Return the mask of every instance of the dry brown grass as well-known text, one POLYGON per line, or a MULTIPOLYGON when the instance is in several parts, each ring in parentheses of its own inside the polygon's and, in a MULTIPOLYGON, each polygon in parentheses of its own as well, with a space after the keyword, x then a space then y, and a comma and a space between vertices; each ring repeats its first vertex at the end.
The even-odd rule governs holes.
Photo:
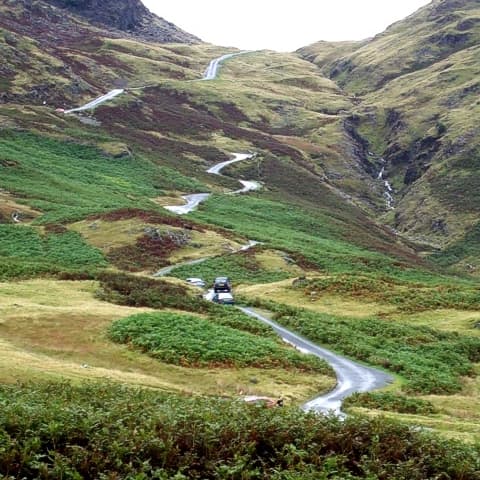
POLYGON ((242 369, 193 369, 164 364, 124 346, 111 343, 105 336, 105 330, 113 320, 150 309, 141 309, 113 305, 95 298, 94 293, 98 286, 96 282, 70 282, 50 280, 31 280, 21 282, 0 284, 0 381, 8 382, 33 379, 106 380, 190 394, 234 396, 244 394, 283 396, 294 402, 304 400, 317 392, 327 390, 333 386, 334 380, 326 377, 280 370, 242 369))
MULTIPOLYGON (((157 224, 147 223, 137 218, 125 220, 109 221, 99 219, 79 222, 72 224, 69 228, 79 233, 92 245, 100 249, 107 254, 114 249, 132 245, 145 233, 145 228, 152 227, 172 231, 181 231, 181 228, 157 224)), ((238 250, 243 243, 225 237, 217 232, 209 230, 199 231, 189 229, 188 234, 191 238, 190 244, 177 249, 166 259, 172 263, 178 263, 187 260, 213 256, 238 250)))
POLYGON ((2 215, 9 218, 14 212, 18 212, 22 218, 22 222, 25 223, 30 219, 32 219, 40 215, 40 213, 27 205, 18 202, 18 199, 13 195, 7 192, 0 192, 0 215, 2 215))
MULTIPOLYGON (((250 298, 258 297, 265 300, 269 300, 295 307, 304 308, 317 312, 335 315, 363 318, 386 313, 393 311, 395 307, 369 302, 364 302, 333 295, 323 295, 306 297, 302 290, 297 290, 292 288, 293 278, 273 283, 238 287, 237 292, 250 298)), ((318 279, 318 274, 314 276, 318 279)))

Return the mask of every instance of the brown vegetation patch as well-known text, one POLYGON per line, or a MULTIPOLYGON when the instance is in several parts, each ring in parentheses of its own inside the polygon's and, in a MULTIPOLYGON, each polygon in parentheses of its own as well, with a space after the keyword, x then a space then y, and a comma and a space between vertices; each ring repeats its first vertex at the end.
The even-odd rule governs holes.
POLYGON ((196 314, 208 312, 211 308, 212 304, 206 301, 200 296, 190 296, 185 285, 179 285, 163 280, 130 275, 122 273, 104 272, 97 277, 101 284, 102 290, 99 294, 102 300, 121 305, 136 307, 148 307, 157 309, 166 308, 173 308, 196 313, 196 314))
POLYGON ((152 228, 153 233, 147 233, 138 238, 134 245, 129 245, 111 250, 107 257, 110 262, 119 268, 132 272, 137 272, 164 266, 170 263, 167 259, 174 251, 184 246, 189 237, 184 234, 169 232, 161 233, 152 228))
POLYGON ((12 215, 16 213, 20 221, 23 222, 31 220, 40 215, 41 214, 28 206, 18 203, 15 198, 12 194, 5 192, 0 192, 0 223, 6 223, 11 221, 12 215))
MULTIPOLYGON (((236 107, 228 106, 223 108, 220 119, 204 105, 195 103, 186 93, 158 87, 145 89, 142 99, 149 107, 149 112, 143 111, 142 102, 133 102, 128 105, 117 105, 97 112, 98 119, 112 131, 118 132, 119 125, 113 123, 116 118, 129 118, 129 128, 122 131, 129 137, 140 141, 138 130, 146 132, 151 130, 153 124, 161 126, 164 131, 184 136, 188 135, 197 139, 209 139, 213 131, 222 131, 226 137, 238 140, 247 140, 258 148, 266 150, 278 156, 287 156, 299 162, 304 158, 299 151, 262 132, 240 127, 237 125, 239 118, 248 120, 236 107), (231 119, 228 114, 232 115, 231 119)), ((184 145, 167 139, 152 138, 149 134, 148 139, 144 137, 140 143, 158 152, 159 146, 173 149, 173 153, 182 153, 184 145)), ((204 147, 187 144, 189 152, 202 156, 204 147)), ((217 154, 213 160, 218 161, 218 149, 217 154)))
POLYGON ((187 220, 162 214, 158 212, 147 211, 139 209, 127 208, 91 216, 88 218, 92 220, 99 219, 110 221, 114 221, 131 219, 135 218, 151 224, 161 224, 202 232, 206 230, 199 225, 187 220))

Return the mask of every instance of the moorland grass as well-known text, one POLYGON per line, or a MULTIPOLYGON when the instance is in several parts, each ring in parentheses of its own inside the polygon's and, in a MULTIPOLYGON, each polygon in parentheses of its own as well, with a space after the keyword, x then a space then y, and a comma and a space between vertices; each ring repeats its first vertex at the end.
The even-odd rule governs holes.
POLYGON ((403 396, 390 392, 367 392, 365 393, 355 393, 347 398, 343 403, 343 407, 347 409, 350 407, 361 407, 371 409, 395 412, 404 414, 423 415, 429 415, 438 413, 438 410, 430 401, 419 398, 403 396))
POLYGON ((161 279, 146 278, 125 274, 105 271, 99 274, 100 288, 97 294, 101 299, 121 305, 137 307, 148 307, 157 309, 172 308, 187 312, 198 313, 208 315, 210 320, 220 325, 267 338, 276 339, 276 335, 272 328, 246 315, 237 309, 227 308, 206 301, 200 296, 188 292, 183 286, 170 283, 161 279))
POLYGON ((480 287, 473 282, 457 283, 424 284, 420 282, 404 281, 395 281, 391 279, 373 275, 367 276, 358 274, 354 275, 336 275, 327 277, 304 280, 296 284, 296 288, 300 288, 308 295, 326 293, 351 297, 367 301, 372 301, 387 305, 392 305, 402 312, 414 313, 427 310, 444 309, 471 310, 480 310, 480 287))
POLYGON ((444 439, 427 432, 421 432, 384 418, 366 419, 350 417, 342 422, 336 418, 304 413, 295 408, 268 409, 239 402, 197 398, 183 398, 146 390, 137 390, 111 385, 84 385, 76 388, 65 383, 32 385, 0 386, 0 402, 2 413, 0 420, 0 473, 7 478, 126 478, 133 479, 154 478, 161 479, 240 478, 280 480, 329 478, 334 479, 370 479, 425 480, 429 479, 476 480, 480 469, 480 453, 478 447, 444 439))
POLYGON ((192 213, 190 217, 200 221, 215 224, 255 240, 264 242, 266 246, 298 254, 318 270, 332 274, 353 273, 351 274, 366 273, 376 276, 383 276, 401 281, 422 282, 429 284, 463 282, 453 277, 445 277, 431 269, 425 264, 421 267, 415 266, 391 256, 359 246, 353 237, 349 242, 346 238, 353 235, 347 224, 328 214, 322 209, 314 211, 268 198, 267 195, 258 194, 249 196, 225 197, 212 196, 198 211, 192 213))
POLYGON ((258 262, 252 252, 238 253, 214 257, 196 265, 186 265, 173 270, 168 274, 178 278, 199 277, 205 280, 210 286, 216 277, 224 275, 230 277, 234 282, 250 284, 275 282, 289 278, 291 274, 285 271, 273 270, 267 270, 258 262))
POLYGON ((23 197, 28 204, 44 213, 36 222, 41 223, 55 223, 82 219, 88 215, 128 207, 153 209, 157 208, 149 199, 161 195, 164 188, 191 191, 205 191, 206 187, 194 179, 190 179, 167 167, 158 166, 139 156, 127 156, 120 158, 110 158, 96 148, 73 142, 59 141, 29 133, 2 131, 0 138, 0 157, 7 162, 0 165, 0 187, 23 197))

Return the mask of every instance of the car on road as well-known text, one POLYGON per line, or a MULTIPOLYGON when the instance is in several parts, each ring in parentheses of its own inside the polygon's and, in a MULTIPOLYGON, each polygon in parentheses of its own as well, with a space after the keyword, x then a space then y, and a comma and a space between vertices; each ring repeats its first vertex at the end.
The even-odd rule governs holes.
POLYGON ((186 279, 186 282, 192 285, 203 288, 207 285, 206 284, 204 280, 200 278, 191 277, 186 279))
POLYGON ((214 282, 213 289, 215 293, 220 292, 231 292, 232 288, 230 280, 228 277, 217 277, 214 282))
POLYGON ((217 292, 219 293, 214 293, 212 300, 215 304, 216 303, 223 305, 233 305, 234 303, 234 299, 231 293, 227 292, 217 292))

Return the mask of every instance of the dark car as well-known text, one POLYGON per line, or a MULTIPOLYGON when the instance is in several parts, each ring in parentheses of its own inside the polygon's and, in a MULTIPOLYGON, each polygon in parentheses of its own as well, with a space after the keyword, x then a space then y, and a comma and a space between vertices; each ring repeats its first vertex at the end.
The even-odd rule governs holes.
POLYGON ((214 282, 214 284, 213 289, 215 293, 220 292, 231 292, 232 289, 230 279, 227 277, 217 277, 214 282))
POLYGON ((234 299, 231 293, 225 292, 218 292, 220 293, 215 293, 212 298, 212 302, 220 304, 223 305, 234 305, 234 299))

